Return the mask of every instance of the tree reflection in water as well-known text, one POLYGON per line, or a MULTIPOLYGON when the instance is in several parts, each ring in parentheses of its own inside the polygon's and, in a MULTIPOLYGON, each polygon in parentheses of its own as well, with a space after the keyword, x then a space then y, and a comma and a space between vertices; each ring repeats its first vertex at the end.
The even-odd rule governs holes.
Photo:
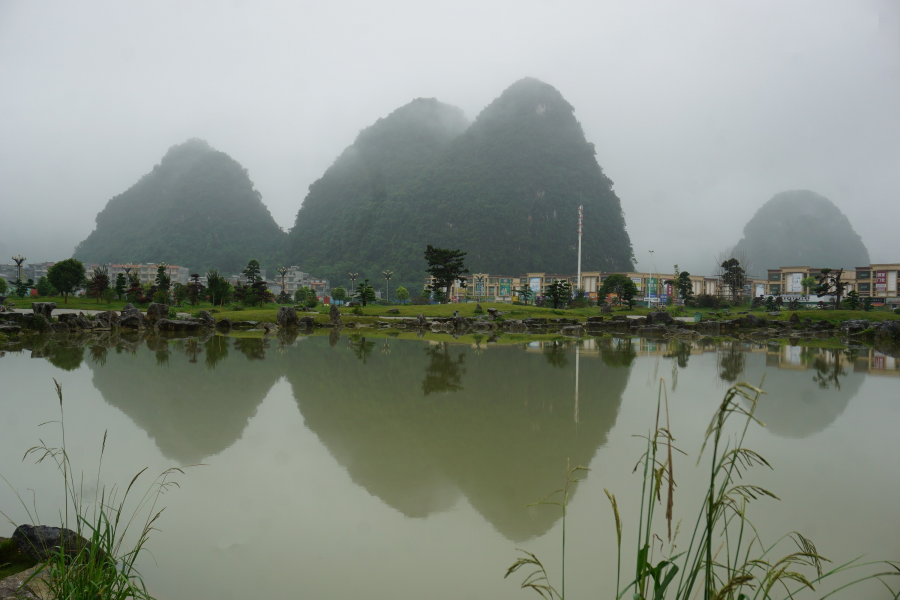
POLYGON ((269 340, 264 338, 234 338, 234 348, 244 354, 250 360, 260 360, 264 359, 266 355, 266 351, 269 347, 269 340))
POLYGON ((84 346, 70 347, 57 346, 49 351, 47 359, 50 363, 59 368, 68 371, 72 371, 78 369, 83 362, 84 350, 84 346))
POLYGON ((466 373, 465 362, 465 354, 460 352, 454 360, 449 351, 451 346, 446 342, 442 342, 436 345, 426 348, 425 353, 431 361, 425 368, 425 376, 422 382, 422 389, 425 395, 438 392, 455 392, 464 389, 461 383, 462 377, 466 373))
POLYGON ((568 345, 564 342, 555 340, 544 345, 544 355, 548 363, 552 366, 558 368, 565 368, 569 363, 566 353, 566 347, 568 345))
POLYGON ((602 349, 601 354, 601 359, 605 365, 612 367, 631 367, 637 355, 632 338, 611 338, 599 340, 602 349))
POLYGON ((349 347, 354 351, 355 356, 365 364, 374 349, 375 343, 366 341, 366 338, 355 335, 350 338, 348 343, 349 347))
POLYGON ((821 389, 829 389, 833 385, 835 389, 840 390, 841 386, 840 378, 846 376, 847 373, 844 368, 844 356, 842 350, 824 350, 815 354, 813 365, 817 373, 813 377, 813 381, 815 381, 821 389))
POLYGON ((745 350, 740 342, 734 341, 723 343, 718 354, 718 363, 719 377, 723 380, 729 383, 735 383, 745 370, 746 362, 746 357, 745 350))
POLYGON ((218 364, 228 358, 229 348, 229 338, 221 335, 214 335, 205 342, 205 365, 207 370, 215 370, 218 364))
POLYGON ((89 351, 91 360, 96 364, 103 367, 106 363, 108 348, 102 346, 96 345, 91 346, 89 351))

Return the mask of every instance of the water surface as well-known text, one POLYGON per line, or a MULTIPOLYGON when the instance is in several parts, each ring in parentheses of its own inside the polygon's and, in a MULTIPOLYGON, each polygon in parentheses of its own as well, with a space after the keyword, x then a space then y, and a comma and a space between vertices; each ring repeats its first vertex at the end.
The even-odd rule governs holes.
MULTIPOLYGON (((767 393, 756 412, 767 428, 752 428, 748 442, 770 460, 775 470, 752 472, 753 480, 772 489, 782 501, 761 501, 750 510, 764 536, 772 539, 795 528, 814 540, 823 554, 838 561, 865 553, 874 558, 900 558, 900 530, 894 512, 899 491, 896 433, 900 420, 898 361, 868 349, 848 351, 795 347, 659 342, 625 337, 494 345, 479 336, 460 343, 447 336, 425 340, 330 335, 306 337, 107 338, 91 345, 55 344, 33 352, 7 353, 0 361, 3 395, 0 428, 1 472, 38 512, 45 523, 57 521, 60 488, 51 468, 18 461, 38 437, 55 441, 54 425, 37 426, 59 416, 51 378, 63 384, 69 451, 78 465, 93 474, 104 430, 109 431, 102 483, 126 482, 143 466, 156 473, 170 466, 202 464, 179 477, 182 488, 165 496, 167 508, 142 571, 158 598, 518 598, 530 595, 502 577, 518 546, 538 553, 558 579, 561 513, 552 507, 528 507, 563 484, 567 464, 590 467, 586 480, 575 488, 568 520, 567 591, 572 598, 611 596, 615 578, 615 529, 603 488, 618 495, 629 546, 636 530, 640 480, 631 472, 644 446, 638 436, 654 426, 659 379, 665 379, 676 443, 691 456, 676 461, 676 516, 693 523, 705 472, 694 467, 705 427, 728 386, 735 381, 763 382, 767 393)), ((18 522, 27 520, 12 491, 0 490, 0 508, 18 522)), ((867 597, 883 597, 875 587, 867 597)))

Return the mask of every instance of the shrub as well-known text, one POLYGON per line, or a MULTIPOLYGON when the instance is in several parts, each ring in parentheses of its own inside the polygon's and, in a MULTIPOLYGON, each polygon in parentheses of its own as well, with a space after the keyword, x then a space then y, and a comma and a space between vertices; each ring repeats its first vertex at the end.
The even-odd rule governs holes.
POLYGON ((896 308, 893 310, 894 314, 900 315, 900 308, 896 308))
POLYGON ((315 308, 318 304, 319 303, 318 299, 314 296, 310 297, 306 300, 305 305, 308 308, 315 308))
POLYGON ((720 299, 716 296, 708 294, 700 294, 685 301, 685 305, 692 308, 701 308, 718 309, 721 305, 720 299))
POLYGON ((361 316, 364 314, 362 310, 361 306, 357 305, 352 308, 352 314, 359 316, 361 316))
POLYGON ((40 314, 36 314, 32 320, 31 329, 41 333, 46 332, 50 330, 50 325, 44 316, 40 314))
POLYGON ((241 304, 240 303, 236 303, 232 308, 232 310, 236 311, 240 311, 244 310, 245 307, 241 304))
POLYGON ((177 311, 173 308, 169 308, 169 312, 168 313, 169 319, 177 319, 177 311))

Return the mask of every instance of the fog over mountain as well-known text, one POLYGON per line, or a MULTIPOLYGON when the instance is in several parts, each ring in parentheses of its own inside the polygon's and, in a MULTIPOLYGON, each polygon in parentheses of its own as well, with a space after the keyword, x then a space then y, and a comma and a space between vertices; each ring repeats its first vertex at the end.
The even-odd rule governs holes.
MULTIPOLYGON (((305 193, 364 128, 415 98, 434 98, 460 108, 470 122, 510 83, 529 76, 553 85, 577 111, 577 117, 621 203, 639 269, 648 269, 651 249, 658 269, 676 262, 695 273, 711 273, 714 254, 733 245, 764 199, 784 190, 810 189, 830 199, 857 228, 874 261, 899 260, 900 248, 894 217, 900 174, 900 4, 891 0, 827 3, 814 0, 725 3, 703 0, 680 3, 456 3, 439 7, 426 3, 343 3, 339 4, 220 2, 148 3, 33 3, 14 0, 0 4, 0 208, 8 218, 0 219, 0 262, 19 252, 34 261, 64 258, 94 229, 94 218, 111 199, 134 184, 171 147, 195 136, 241 161, 278 225, 290 228, 305 193)), ((587 227, 585 237, 602 233, 587 227)))
POLYGON ((767 269, 773 269, 785 266, 807 266, 852 269, 870 264, 870 255, 860 236, 845 215, 829 200, 809 190, 792 190, 777 194, 764 204, 744 227, 744 235, 735 247, 735 252, 746 256, 753 267, 752 271, 756 276, 765 277, 767 269))

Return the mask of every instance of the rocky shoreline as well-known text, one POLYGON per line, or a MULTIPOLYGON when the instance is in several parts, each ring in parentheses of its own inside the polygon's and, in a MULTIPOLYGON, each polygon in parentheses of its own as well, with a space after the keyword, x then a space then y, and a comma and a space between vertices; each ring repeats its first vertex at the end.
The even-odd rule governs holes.
POLYGON ((582 323, 574 318, 546 318, 506 319, 501 311, 490 308, 485 316, 470 318, 460 316, 427 318, 421 314, 414 318, 379 318, 374 324, 349 321, 345 323, 339 310, 332 305, 329 322, 317 322, 312 315, 300 315, 293 306, 279 307, 275 322, 217 320, 208 311, 200 311, 198 317, 182 315, 172 319, 168 305, 150 304, 145 314, 131 304, 119 312, 107 311, 91 315, 67 313, 54 318, 55 303, 34 303, 32 313, 0 312, 0 350, 22 348, 24 340, 35 336, 50 337, 68 344, 87 343, 88 339, 120 338, 124 341, 155 336, 206 337, 219 333, 226 334, 234 330, 258 330, 283 337, 312 332, 316 329, 348 330, 379 329, 417 332, 420 336, 426 333, 447 334, 457 337, 471 333, 492 335, 511 334, 540 335, 553 334, 574 338, 609 334, 661 339, 729 338, 763 343, 775 339, 785 339, 792 343, 803 340, 839 338, 846 345, 871 344, 879 350, 895 355, 900 353, 900 321, 847 320, 836 325, 824 320, 799 319, 796 314, 788 321, 766 319, 752 314, 739 315, 731 318, 705 320, 694 323, 675 318, 665 311, 651 313, 644 317, 608 316, 592 316, 582 323))

